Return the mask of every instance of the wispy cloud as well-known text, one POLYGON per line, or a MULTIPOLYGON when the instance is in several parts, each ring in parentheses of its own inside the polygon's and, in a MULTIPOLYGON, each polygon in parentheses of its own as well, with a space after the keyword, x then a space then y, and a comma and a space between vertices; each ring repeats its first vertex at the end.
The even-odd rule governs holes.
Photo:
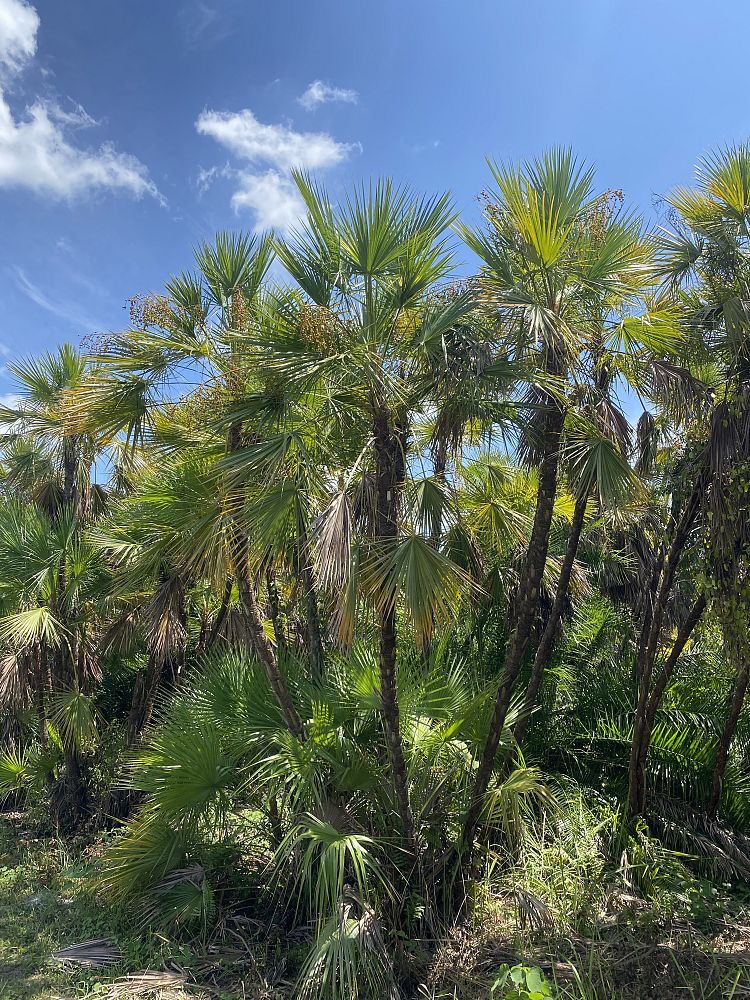
POLYGON ((194 0, 181 9, 178 16, 185 43, 188 49, 194 49, 214 45, 226 38, 230 30, 230 22, 219 10, 200 0, 194 0))
MULTIPOLYGON (((64 108, 54 101, 38 99, 17 119, 0 86, 0 188, 21 188, 61 200, 70 200, 96 190, 111 190, 125 192, 137 198, 147 195, 157 198, 161 197, 144 164, 131 154, 119 152, 110 142, 95 148, 82 148, 69 140, 70 131, 99 124, 80 106, 73 101, 71 109, 64 108)), ((16 76, 25 69, 36 53, 39 17, 34 7, 25 0, 0 0, 0 83, 16 76)))
POLYGON ((256 228, 289 229, 302 214, 303 206, 301 199, 289 176, 290 169, 323 170, 341 164, 354 150, 361 150, 360 143, 342 143, 325 132, 300 132, 285 124, 266 124, 261 122, 249 108, 236 112, 205 110, 196 121, 197 131, 214 139, 245 165, 238 167, 211 168, 200 172, 198 179, 199 190, 204 190, 220 176, 236 178, 237 186, 232 196, 234 210, 249 209, 254 213, 256 228))
POLYGON ((357 104, 359 95, 356 90, 336 87, 317 79, 309 84, 305 91, 298 99, 298 103, 308 111, 312 111, 322 104, 335 102, 357 104))
POLYGON ((59 298, 47 293, 30 279, 22 268, 18 267, 9 268, 12 279, 19 291, 40 308, 68 323, 82 333, 97 332, 106 329, 106 325, 81 308, 79 304, 63 298, 59 298))

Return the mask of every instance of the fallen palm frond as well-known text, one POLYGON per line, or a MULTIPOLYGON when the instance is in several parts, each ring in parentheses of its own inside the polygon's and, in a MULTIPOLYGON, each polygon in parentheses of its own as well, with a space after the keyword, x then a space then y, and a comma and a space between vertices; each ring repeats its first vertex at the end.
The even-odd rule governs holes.
POLYGON ((119 947, 106 939, 93 939, 71 945, 52 953, 51 958, 56 961, 96 967, 104 967, 122 962, 123 956, 119 947))
POLYGON ((197 1000, 206 996, 205 992, 195 992, 187 987, 185 977, 180 974, 150 970, 125 976, 113 982, 101 996, 106 1000, 197 1000))

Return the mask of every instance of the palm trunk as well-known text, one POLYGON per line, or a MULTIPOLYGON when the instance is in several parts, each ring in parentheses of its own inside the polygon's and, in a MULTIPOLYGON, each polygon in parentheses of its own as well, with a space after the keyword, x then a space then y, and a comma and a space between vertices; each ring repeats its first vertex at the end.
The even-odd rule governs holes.
POLYGON ((484 797, 489 784, 513 692, 538 606, 542 579, 547 555, 558 478, 560 441, 564 420, 564 409, 554 404, 547 413, 542 459, 540 467, 534 520, 520 588, 516 603, 516 621, 506 649, 502 683, 498 691, 488 734, 473 787, 471 803, 464 822, 459 849, 466 865, 470 862, 473 842, 479 822, 484 797))
POLYGON ((158 659, 153 653, 149 653, 147 664, 145 668, 137 673, 129 712, 127 730, 127 747, 134 746, 149 723, 152 715, 158 689, 161 670, 161 664, 158 659))
POLYGON ((550 661, 567 596, 588 502, 588 494, 581 494, 576 500, 566 552, 564 557, 551 611, 537 649, 524 701, 522 713, 516 725, 514 733, 517 744, 521 746, 526 736, 531 714, 535 705, 544 674, 550 661))
POLYGON ((233 559, 233 566, 238 587, 241 608, 250 634, 254 653, 261 663, 277 700, 285 722, 291 733, 299 740, 304 740, 305 735, 303 726, 283 677, 272 645, 264 629, 262 616, 249 571, 243 538, 235 533, 233 559))
POLYGON ((269 614, 272 624, 276 643, 277 655, 280 659, 286 650, 286 637, 280 611, 280 601, 278 589, 272 568, 268 567, 266 570, 266 584, 268 596, 269 614))
POLYGON ((709 817, 715 817, 721 800, 725 774, 732 742, 743 706, 750 676, 750 659, 747 646, 739 636, 738 629, 743 628, 725 614, 724 633, 726 646, 733 651, 736 664, 736 672, 734 684, 727 705, 727 713, 723 729, 718 743, 707 810, 709 817))
MULTIPOLYGON (((397 692, 396 671, 397 637, 395 603, 390 601, 379 609, 379 662, 381 709, 397 806, 404 838, 411 847, 414 843, 414 824, 409 800, 407 774, 400 725, 400 712, 397 692)), ((387 410, 381 408, 374 421, 374 440, 376 491, 375 539, 381 552, 397 545, 398 490, 403 480, 403 461, 400 438, 393 430, 387 410)))
POLYGON ((317 594, 311 565, 309 559, 309 551, 306 534, 303 527, 300 532, 299 556, 300 566, 300 573, 304 594, 307 643, 307 651, 312 677, 317 680, 323 678, 324 668, 324 659, 317 594))
MULTIPOLYGON (((681 654, 705 610, 707 601, 701 594, 694 603, 683 625, 679 628, 677 636, 670 652, 665 660, 655 686, 648 699, 638 745, 639 758, 637 762, 639 786, 645 790, 645 773, 651 736, 660 704, 665 691, 673 675, 681 654)), ((645 796, 640 805, 641 811, 645 805, 645 796)))
MULTIPOLYGON (((291 733, 299 740, 305 740, 304 728, 282 675, 271 643, 266 634, 260 609, 249 571, 247 547, 247 541, 238 516, 234 515, 230 543, 230 557, 238 587, 240 603, 248 630, 250 634, 254 652, 264 668, 270 685, 275 695, 285 722, 291 733)), ((230 427, 228 435, 228 450, 231 454, 241 448, 241 425, 236 421, 230 427)))
POLYGON ((34 707, 37 720, 37 729, 40 745, 44 748, 49 747, 49 735, 47 725, 47 720, 45 698, 46 681, 42 650, 40 643, 35 643, 31 652, 30 671, 30 678, 34 707))
MULTIPOLYGON (((63 751, 65 770, 62 809, 65 815, 65 823, 72 829, 79 823, 86 806, 86 796, 81 777, 80 766, 80 751, 75 739, 67 739, 63 751)), ((79 439, 75 436, 65 436, 63 440, 63 508, 73 519, 75 533, 80 530, 80 494, 78 483, 80 460, 79 439)), ((55 673, 52 683, 63 687, 71 685, 78 689, 77 652, 71 639, 71 646, 66 644, 60 647, 53 658, 55 673)), ((55 609, 64 628, 69 625, 64 609, 67 586, 67 576, 64 553, 58 576, 55 609)))
POLYGON ((706 598, 701 594, 694 603, 683 625, 678 629, 678 633, 672 648, 663 665, 662 669, 652 692, 649 698, 645 715, 644 737, 644 750, 647 751, 657 712, 664 693, 674 673, 675 668, 682 653, 695 628, 700 621, 707 605, 706 598))
MULTIPOLYGON (((432 451, 433 467, 433 478, 443 487, 446 479, 447 457, 447 446, 445 441, 439 439, 435 444, 432 451)), ((430 527, 429 543, 437 551, 440 547, 443 531, 443 523, 444 515, 442 496, 438 501, 430 527)), ((428 665, 432 652, 432 637, 434 629, 434 615, 433 613, 430 631, 422 636, 422 661, 428 665)))
POLYGON ((222 595, 220 606, 211 628, 199 642, 197 650, 198 654, 203 653, 211 649, 218 637, 227 615, 230 601, 233 583, 231 576, 226 581, 222 595))
POLYGON ((650 615, 646 616, 641 632, 637 657, 637 675, 639 679, 639 695, 634 717, 633 734, 629 766, 628 811, 631 816, 641 816, 645 807, 646 787, 645 758, 644 745, 646 734, 646 719, 654 664, 666 609, 671 594, 675 575, 699 510, 704 488, 704 476, 699 475, 680 519, 676 524, 668 553, 662 564, 653 607, 650 615))

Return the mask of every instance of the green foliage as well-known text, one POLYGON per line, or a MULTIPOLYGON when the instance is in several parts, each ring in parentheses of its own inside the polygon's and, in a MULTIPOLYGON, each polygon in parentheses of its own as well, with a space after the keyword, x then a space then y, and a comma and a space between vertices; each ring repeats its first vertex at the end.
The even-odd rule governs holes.
POLYGON ((502 998, 502 1000, 542 1000, 553 997, 557 994, 547 980, 542 970, 536 967, 517 965, 510 968, 506 967, 502 968, 491 989, 491 996, 502 998))

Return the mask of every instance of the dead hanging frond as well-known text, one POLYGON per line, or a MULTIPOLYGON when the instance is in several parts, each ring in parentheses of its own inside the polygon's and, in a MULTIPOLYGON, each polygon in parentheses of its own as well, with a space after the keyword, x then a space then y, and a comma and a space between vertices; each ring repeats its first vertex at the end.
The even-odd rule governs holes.
POLYGON ((355 543, 352 552, 351 570, 345 585, 336 591, 330 617, 330 630, 342 649, 350 648, 354 640, 355 630, 359 605, 361 544, 355 543))
POLYGON ((252 648, 252 641, 248 630, 246 617, 238 606, 229 606, 216 638, 223 641, 228 646, 233 649, 252 648))
POLYGON ((619 407, 609 398, 605 396, 598 400, 593 407, 591 414, 593 423, 601 433, 616 444, 623 455, 629 455, 632 445, 632 430, 628 419, 619 407))
POLYGON ((710 387, 705 384, 688 369, 673 361, 662 358, 649 358, 646 379, 646 389, 650 398, 657 402, 663 411, 670 414, 679 421, 693 415, 699 410, 710 406, 711 392, 710 387))
POLYGON ((312 527, 311 542, 313 548, 315 573, 320 587, 337 590, 346 587, 352 570, 353 513, 346 487, 342 486, 329 503, 312 527))
POLYGON ((136 608, 128 608, 107 625, 99 641, 99 651, 102 656, 120 653, 127 654, 133 650, 140 635, 141 607, 136 608))
POLYGON ((182 578, 177 575, 171 575, 162 581, 147 604, 145 609, 147 625, 146 632, 148 645, 155 658, 161 663, 171 658, 177 658, 184 651, 187 640, 187 634, 185 622, 185 587, 182 578))
POLYGON ((375 521, 375 514, 377 506, 377 491, 373 472, 364 469, 355 486, 352 507, 354 520, 363 535, 372 536, 375 521))
POLYGON ((698 866, 711 878, 717 881, 738 880, 745 882, 750 878, 750 838, 729 828, 683 801, 656 795, 648 809, 648 825, 668 847, 694 859, 698 866))
POLYGON ((636 454, 635 469, 641 475, 650 473, 654 469, 658 450, 658 432, 655 418, 648 410, 644 410, 638 421, 636 429, 636 454))
POLYGON ((76 648, 77 664, 77 673, 85 689, 90 690, 101 681, 103 675, 102 668, 102 660, 99 654, 100 646, 100 641, 97 635, 91 630, 87 630, 77 636, 76 648))
POLYGON ((732 400, 723 400, 716 405, 712 413, 709 437, 709 460, 712 473, 716 476, 728 471, 732 465, 750 459, 750 388, 746 388, 732 400))
POLYGON ((29 705, 30 695, 26 666, 23 660, 25 654, 10 650, 0 657, 0 704, 8 708, 15 708, 24 709, 29 705))

